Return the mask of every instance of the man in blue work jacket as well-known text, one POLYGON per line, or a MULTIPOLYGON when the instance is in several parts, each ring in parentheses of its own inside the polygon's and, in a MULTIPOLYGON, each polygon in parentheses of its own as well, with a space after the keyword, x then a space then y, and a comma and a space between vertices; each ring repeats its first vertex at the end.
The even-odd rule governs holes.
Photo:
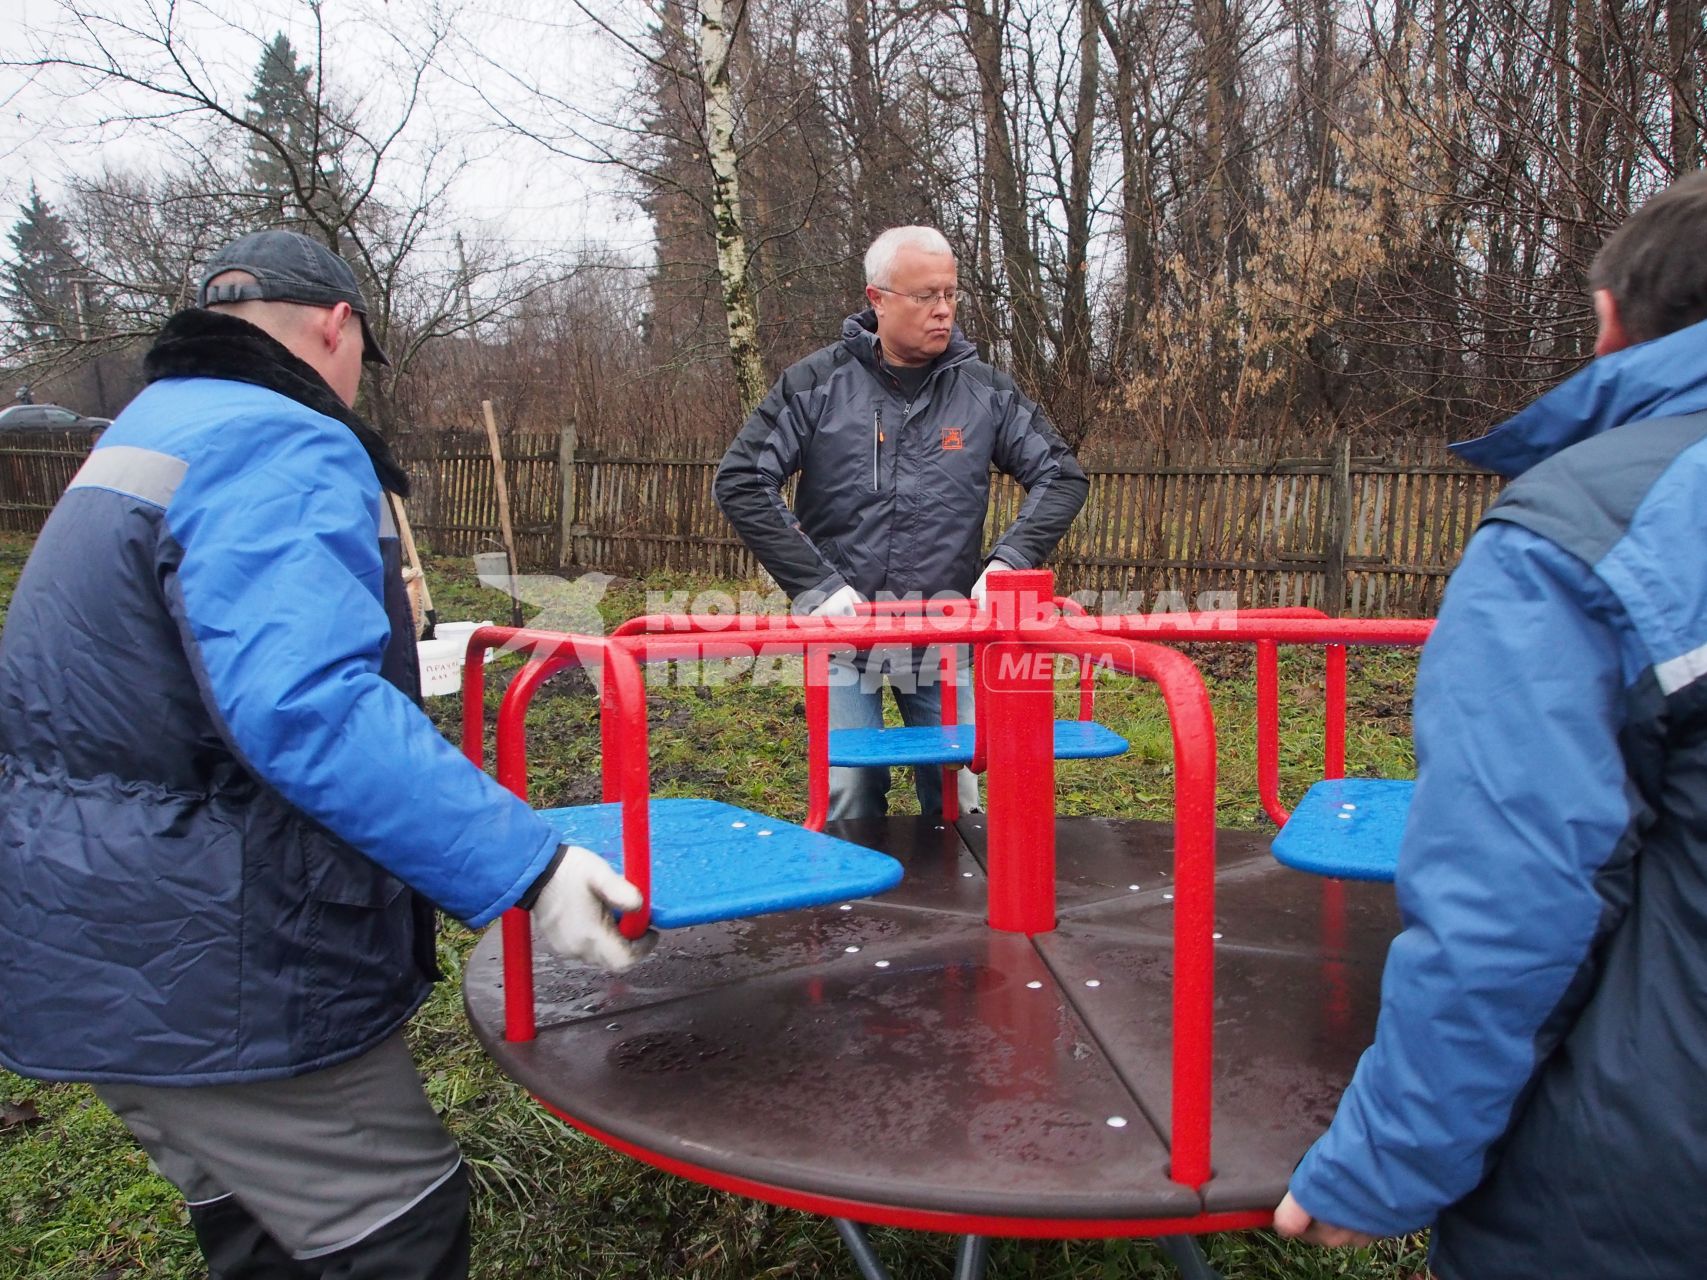
POLYGON ((1693 174, 1652 198, 1604 243, 1589 276, 1599 328, 1594 362, 1483 439, 1457 448, 1469 461, 1515 478, 1468 545, 1422 659, 1416 696, 1417 787, 1399 863, 1397 889, 1405 926, 1388 955, 1378 1028, 1329 1129, 1300 1163, 1273 1221, 1281 1234, 1346 1245, 1434 1225, 1431 1267, 1441 1280, 1635 1277, 1694 1280, 1707 1262, 1707 722, 1707 174, 1693 174))
POLYGON ((642 955, 616 932, 610 910, 638 907, 639 893, 588 850, 561 846, 545 821, 462 758, 419 709, 416 652, 391 499, 408 485, 385 443, 352 411, 365 360, 386 363, 351 268, 323 245, 286 230, 237 239, 206 264, 197 303, 168 321, 145 361, 149 384, 107 430, 46 523, 9 604, 0 662, 0 1064, 25 1076, 91 1083, 184 1196, 213 1280, 460 1280, 468 1271, 468 1182, 456 1147, 425 1096, 401 1031, 436 979, 433 905, 478 928, 515 904, 529 907, 542 945, 617 970, 642 955))

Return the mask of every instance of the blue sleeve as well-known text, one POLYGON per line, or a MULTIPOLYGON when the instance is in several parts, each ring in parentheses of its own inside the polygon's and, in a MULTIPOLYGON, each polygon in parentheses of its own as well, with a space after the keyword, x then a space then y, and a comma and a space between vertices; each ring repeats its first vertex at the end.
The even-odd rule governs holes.
POLYGON ((548 864, 558 842, 546 822, 462 757, 410 698, 379 675, 389 635, 378 535, 379 487, 361 445, 341 425, 297 414, 233 423, 218 441, 194 458, 166 516, 180 559, 166 587, 175 600, 205 698, 239 758, 285 800, 453 915, 478 928, 520 897, 548 864))
POLYGON ((1378 1236, 1424 1227, 1481 1181, 1491 1145, 1502 1135, 1557 1026, 1551 1021, 1589 952, 1608 904, 1597 892, 1595 874, 1619 846, 1633 815, 1618 737, 1625 717, 1620 611, 1588 567, 1522 527, 1498 522, 1476 534, 1453 580, 1420 666, 1415 707, 1418 781, 1399 859, 1397 886, 1404 928, 1387 955, 1375 1042, 1363 1056, 1330 1127, 1295 1170, 1290 1189, 1303 1208, 1322 1221, 1378 1236))

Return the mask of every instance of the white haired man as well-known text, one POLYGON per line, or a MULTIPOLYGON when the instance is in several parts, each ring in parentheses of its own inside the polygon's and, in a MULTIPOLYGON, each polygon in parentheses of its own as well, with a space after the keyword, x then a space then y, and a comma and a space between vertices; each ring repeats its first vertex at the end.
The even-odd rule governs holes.
MULTIPOLYGON (((743 540, 803 613, 851 614, 860 601, 981 595, 985 576, 992 568, 1031 568, 1046 560, 1085 501, 1089 484, 1064 440, 1008 376, 982 360, 954 322, 961 296, 953 248, 936 228, 907 225, 882 232, 865 255, 867 309, 844 320, 841 339, 788 368, 744 425, 722 460, 716 479, 716 500, 743 540), (1028 494, 1016 518, 985 554, 983 540, 992 466, 1017 480, 1028 494), (784 482, 798 472, 800 480, 793 509, 781 497, 784 482)), ((872 654, 839 671, 831 687, 832 728, 880 726, 881 687, 886 674, 906 724, 940 724, 942 691, 917 654, 872 654)), ((889 775, 885 768, 831 770, 831 819, 876 816, 886 812, 889 775)), ((942 812, 940 772, 919 767, 915 779, 922 814, 942 812)), ((963 807, 976 808, 976 787, 963 785, 963 807)), ((970 698, 960 698, 959 720, 969 719, 970 698)))

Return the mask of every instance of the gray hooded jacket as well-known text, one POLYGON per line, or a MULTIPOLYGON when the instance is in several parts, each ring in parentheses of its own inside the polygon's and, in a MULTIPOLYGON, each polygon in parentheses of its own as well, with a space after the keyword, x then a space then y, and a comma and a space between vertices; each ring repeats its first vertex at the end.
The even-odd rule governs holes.
POLYGON ((722 460, 715 482, 716 501, 749 548, 793 599, 809 604, 849 584, 865 598, 968 592, 980 570, 992 465, 1021 484, 1028 494, 1014 522, 1000 536, 989 554, 1016 568, 1036 567, 1048 557, 1085 501, 1089 483, 1068 447, 1037 406, 1008 377, 983 361, 957 327, 911 405, 880 359, 873 311, 846 319, 841 339, 788 368, 746 422, 722 460), (781 495, 785 481, 797 472, 801 478, 792 511, 781 495))

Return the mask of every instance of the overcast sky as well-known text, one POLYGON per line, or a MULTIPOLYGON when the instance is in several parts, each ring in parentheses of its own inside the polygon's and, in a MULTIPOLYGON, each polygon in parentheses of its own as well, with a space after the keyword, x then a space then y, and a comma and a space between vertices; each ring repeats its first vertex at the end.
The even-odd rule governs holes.
MULTIPOLYGON (((418 45, 440 15, 451 32, 410 131, 417 143, 436 131, 472 162, 453 190, 454 212, 527 251, 544 251, 592 239, 643 254, 651 229, 618 194, 622 176, 609 168, 548 151, 508 132, 481 97, 495 99, 503 112, 549 126, 572 123, 578 111, 604 119, 631 93, 627 63, 597 29, 560 0, 324 0, 328 78, 337 91, 360 97, 371 120, 391 119, 399 109, 405 47, 418 45), (541 84, 562 101, 550 104, 527 92, 526 85, 541 84)), ((124 47, 121 25, 154 30, 169 11, 204 76, 231 102, 241 108, 263 45, 279 30, 291 37, 301 61, 311 62, 315 29, 304 0, 59 0, 0 0, 0 58, 22 62, 50 52, 89 57, 92 44, 74 21, 77 8, 100 15, 102 37, 124 47)), ((91 172, 104 163, 144 169, 173 162, 172 138, 165 129, 101 125, 128 105, 111 94, 69 93, 73 82, 65 73, 30 71, 0 66, 0 227, 8 227, 32 180, 53 200, 68 172, 91 172)), ((399 147, 395 175, 404 186, 413 175, 408 147, 399 147)), ((152 101, 145 91, 132 91, 128 103, 140 107, 152 101)))

